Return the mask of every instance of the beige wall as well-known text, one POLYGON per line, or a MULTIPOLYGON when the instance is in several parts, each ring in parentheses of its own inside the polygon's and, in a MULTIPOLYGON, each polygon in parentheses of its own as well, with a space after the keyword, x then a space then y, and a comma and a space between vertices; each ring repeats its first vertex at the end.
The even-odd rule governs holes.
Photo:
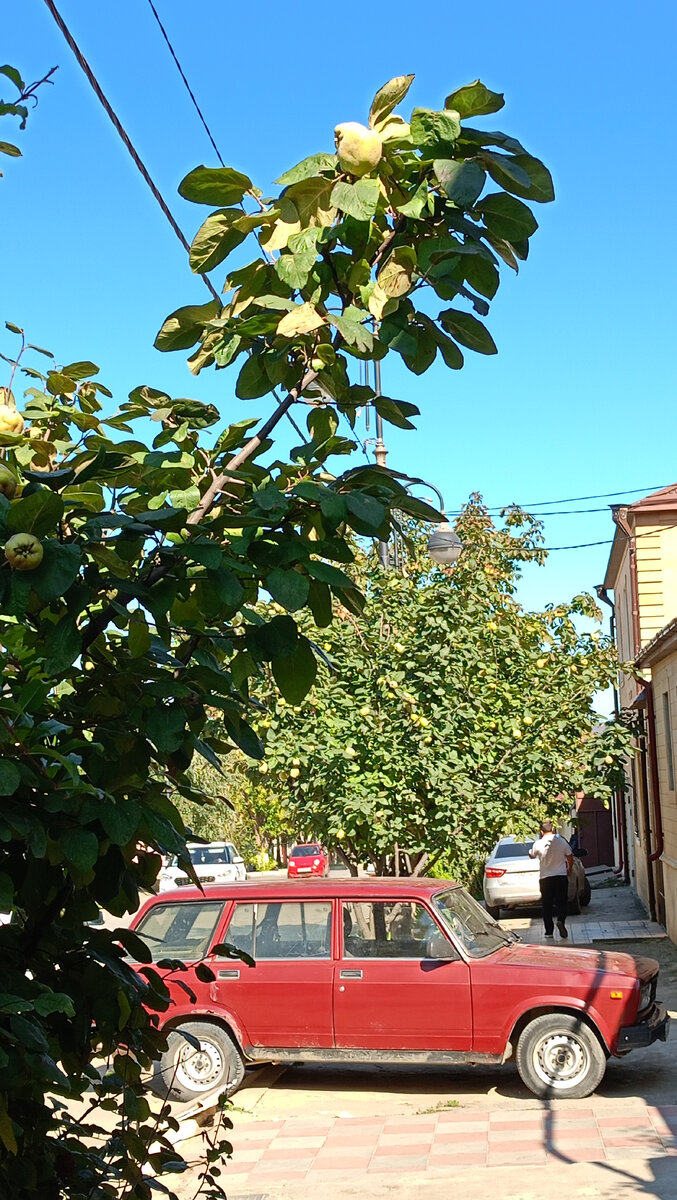
POLYGON ((659 772, 659 783, 664 841, 662 859, 667 931, 672 940, 677 942, 677 736, 677 648, 655 664, 653 670, 654 698, 656 713, 656 743, 659 772), (664 695, 669 697, 670 721, 670 737, 668 737, 664 695), (672 773, 669 765, 670 751, 672 758, 672 773))
POLYGON ((646 646, 677 614, 677 527, 663 528, 655 519, 650 523, 638 523, 636 529, 636 544, 641 640, 642 647, 646 646))

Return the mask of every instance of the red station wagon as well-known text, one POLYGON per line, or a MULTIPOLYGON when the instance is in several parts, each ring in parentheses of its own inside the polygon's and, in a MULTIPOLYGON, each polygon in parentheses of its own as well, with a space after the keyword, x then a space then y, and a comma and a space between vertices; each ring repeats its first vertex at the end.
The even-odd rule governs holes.
POLYGON ((170 957, 194 965, 185 973, 163 972, 173 1000, 162 1025, 171 1036, 156 1080, 164 1091, 186 1101, 218 1089, 233 1093, 243 1080, 246 1065, 270 1062, 449 1064, 503 1063, 514 1056, 521 1079, 539 1097, 586 1097, 604 1076, 607 1059, 667 1037, 669 1019, 664 1005, 656 1003, 657 961, 614 952, 524 944, 501 927, 458 885, 442 880, 372 879, 309 880, 300 892, 297 884, 248 882, 207 888, 204 894, 192 886, 155 896, 141 909, 132 925, 157 961, 170 957), (253 957, 256 965, 212 955, 211 947, 225 940, 253 957), (193 966, 203 960, 212 968, 214 982, 201 982, 193 966), (177 981, 189 984, 196 997, 194 1003, 177 981))

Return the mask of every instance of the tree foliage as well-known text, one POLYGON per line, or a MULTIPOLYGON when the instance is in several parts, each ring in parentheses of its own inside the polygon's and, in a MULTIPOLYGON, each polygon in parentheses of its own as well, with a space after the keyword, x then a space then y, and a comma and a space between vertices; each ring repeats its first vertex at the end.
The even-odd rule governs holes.
POLYGON ((229 271, 225 299, 181 308, 165 320, 155 343, 162 350, 192 349, 191 369, 235 364, 237 397, 258 399, 281 387, 268 418, 227 424, 214 406, 140 385, 117 407, 90 360, 56 363, 49 352, 26 346, 21 328, 7 326, 18 348, 5 355, 9 377, 0 397, 0 528, 5 550, 0 576, 2 691, 0 695, 1 905, 13 918, 0 929, 4 992, 0 1009, 0 1192, 14 1197, 149 1197, 148 1164, 156 1176, 179 1158, 167 1139, 171 1117, 151 1117, 140 1078, 165 1045, 156 1025, 169 1000, 160 974, 145 964, 133 971, 124 952, 143 965, 150 956, 129 932, 89 926, 100 908, 122 919, 153 884, 162 854, 177 854, 187 870, 185 827, 172 796, 202 803, 189 771, 196 755, 218 771, 235 746, 256 761, 264 752, 252 722, 249 682, 269 670, 286 701, 301 702, 317 676, 316 628, 330 627, 334 610, 359 614, 362 601, 353 573, 355 536, 387 538, 397 514, 432 516, 392 472, 372 467, 340 468, 356 444, 338 432, 339 417, 370 401, 385 418, 407 427, 415 408, 350 382, 349 362, 398 352, 413 372, 423 373, 438 352, 454 370, 463 364, 462 347, 493 354, 495 345, 481 318, 497 288, 499 258, 516 270, 537 224, 524 200, 548 201, 553 194, 547 170, 507 134, 481 132, 464 121, 499 108, 503 99, 477 83, 451 94, 442 110, 416 109, 409 124, 392 113, 412 81, 407 77, 387 83, 373 102, 371 124, 382 138, 382 154, 372 173, 353 178, 331 153, 314 155, 281 177, 279 194, 266 200, 246 175, 233 169, 195 168, 180 185, 183 197, 214 208, 192 242, 191 265, 198 273, 213 270, 249 237, 257 237, 256 259, 229 271), (307 436, 285 461, 274 456, 271 432, 291 405, 308 400, 307 436), (112 1132, 93 1137, 81 1118, 84 1093, 88 1103, 120 1114, 112 1132), (451 305, 431 316, 415 304, 425 295, 451 305), (21 413, 14 393, 23 372, 29 383, 21 413), (272 595, 280 609, 261 615, 260 595, 272 595), (221 715, 218 735, 208 721, 215 709, 221 715))
POLYGON ((626 723, 601 724, 591 705, 595 693, 613 683, 617 667, 613 644, 597 632, 582 632, 580 618, 600 618, 591 596, 583 595, 540 612, 526 612, 514 597, 522 564, 545 559, 540 523, 517 508, 506 511, 504 525, 496 527, 477 497, 472 500, 456 525, 465 549, 453 569, 431 567, 420 530, 412 535, 404 573, 384 572, 371 554, 360 554, 360 582, 368 601, 360 619, 346 611, 333 623, 324 646, 329 661, 303 705, 292 706, 268 692, 268 712, 256 725, 266 742, 263 780, 278 793, 287 793, 287 806, 299 829, 340 847, 352 867, 371 861, 380 873, 394 870, 396 845, 402 854, 401 869, 421 869, 442 854, 449 869, 463 877, 505 832, 529 833, 541 817, 566 814, 580 791, 605 799, 624 782, 623 761, 631 740, 626 723))

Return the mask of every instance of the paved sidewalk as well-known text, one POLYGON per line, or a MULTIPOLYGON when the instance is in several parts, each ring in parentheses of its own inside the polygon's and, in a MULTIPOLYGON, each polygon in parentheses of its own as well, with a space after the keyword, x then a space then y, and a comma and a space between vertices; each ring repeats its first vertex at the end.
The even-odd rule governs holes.
POLYGON ((485 1113, 450 1110, 408 1118, 340 1118, 310 1121, 255 1122, 238 1128, 233 1156, 224 1167, 224 1183, 229 1194, 261 1195, 292 1181, 304 1181, 309 1185, 340 1180, 346 1182, 389 1173, 404 1174, 476 1167, 586 1163, 614 1163, 628 1159, 677 1156, 677 1105, 651 1106, 640 1104, 612 1111, 594 1106, 563 1110, 542 1105, 519 1112, 485 1113))

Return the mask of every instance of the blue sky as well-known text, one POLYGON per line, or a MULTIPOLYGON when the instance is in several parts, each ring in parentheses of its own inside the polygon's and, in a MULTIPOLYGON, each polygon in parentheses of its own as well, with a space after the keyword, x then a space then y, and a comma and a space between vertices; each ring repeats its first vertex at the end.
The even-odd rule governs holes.
MULTIPOLYGON (((507 271, 488 320, 500 353, 491 359, 469 353, 463 372, 448 372, 440 363, 420 379, 388 357, 383 391, 421 406, 417 433, 389 432, 390 466, 429 479, 441 489, 451 511, 477 489, 492 507, 657 487, 675 481, 673 285, 676 251, 673 199, 676 188, 674 62, 677 9, 666 0, 549 3, 520 0, 422 7, 397 0, 371 5, 347 0, 336 10, 309 3, 238 5, 155 0, 227 163, 247 172, 265 191, 282 171, 313 151, 332 150, 335 123, 366 118, 372 95, 391 75, 417 73, 406 105, 440 106, 450 90, 477 77, 506 95, 506 108, 485 124, 512 133, 551 167, 558 197, 553 205, 535 208, 541 225, 518 279, 507 271)), ((3 161, 0 188, 1 317, 25 327, 31 340, 52 349, 61 362, 91 357, 120 401, 139 382, 215 402, 228 420, 266 413, 264 401, 236 402, 231 372, 189 374, 183 354, 161 355, 151 346, 158 327, 173 308, 208 298, 41 0, 25 0, 4 12, 2 57, 33 81, 58 63, 55 86, 46 88, 21 140, 24 158, 3 161)), ((185 203, 175 194, 180 178, 199 162, 218 165, 145 0, 59 0, 59 7, 189 239, 208 211, 185 203)), ((521 599, 533 607, 591 588, 603 577, 609 546, 554 551, 545 568, 528 570, 521 599)), ((547 544, 554 547, 611 539, 608 499, 568 505, 604 511, 546 518, 547 544)))

